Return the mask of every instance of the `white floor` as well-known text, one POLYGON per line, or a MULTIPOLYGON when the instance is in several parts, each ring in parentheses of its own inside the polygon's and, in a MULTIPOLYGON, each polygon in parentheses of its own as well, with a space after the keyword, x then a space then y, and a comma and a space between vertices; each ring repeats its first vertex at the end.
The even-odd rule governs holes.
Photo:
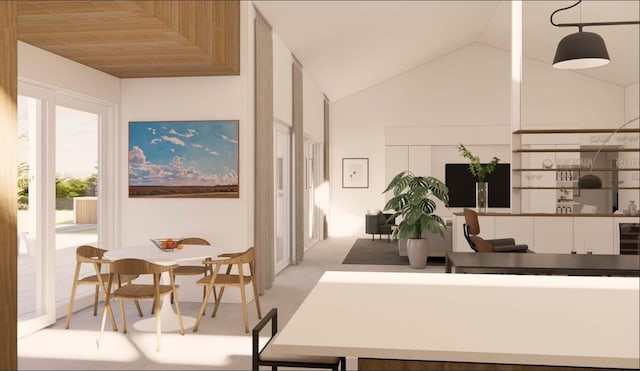
MULTIPOLYGON (((156 334, 137 331, 132 325, 138 318, 132 303, 127 303, 126 311, 129 333, 111 331, 108 323, 99 350, 97 346, 101 316, 93 317, 91 308, 80 310, 73 315, 70 329, 64 330, 64 318, 59 319, 55 325, 18 340, 18 365, 20 370, 105 370, 109 369, 136 370, 166 369, 171 370, 251 370, 251 335, 244 333, 240 304, 222 304, 215 319, 210 317, 211 305, 207 308, 208 315, 202 320, 199 331, 195 334, 190 327, 182 337, 178 332, 161 334, 162 352, 155 349, 156 334)), ((409 271, 417 273, 444 272, 444 267, 429 267, 415 271, 407 266, 381 265, 341 265, 342 261, 354 242, 356 237, 346 238, 332 238, 318 243, 306 252, 304 261, 299 265, 287 267, 277 276, 273 286, 260 297, 262 312, 266 313, 271 307, 277 307, 279 314, 279 328, 283 327, 324 272, 328 270, 385 271, 409 271)), ((182 315, 195 316, 199 308, 199 303, 181 303, 182 315)), ((258 322, 254 302, 249 303, 250 328, 258 322)), ((357 361, 349 358, 347 364, 349 370, 357 370, 357 361)), ((150 302, 142 303, 145 317, 149 317, 150 302)), ((120 327, 120 312, 116 304, 114 311, 120 327)))

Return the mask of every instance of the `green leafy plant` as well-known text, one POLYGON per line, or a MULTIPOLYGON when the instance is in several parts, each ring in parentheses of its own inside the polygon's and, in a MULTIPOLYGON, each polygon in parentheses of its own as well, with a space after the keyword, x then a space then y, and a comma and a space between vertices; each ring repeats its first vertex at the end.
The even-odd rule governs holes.
POLYGON ((447 186, 436 178, 428 176, 415 176, 412 172, 404 171, 395 176, 383 193, 393 191, 393 197, 386 203, 385 210, 393 210, 395 213, 392 218, 401 217, 402 219, 395 233, 400 238, 409 238, 420 239, 424 230, 444 236, 443 231, 446 225, 442 218, 435 214, 437 205, 433 198, 441 201, 448 207, 449 195, 447 186))
POLYGON ((487 175, 491 174, 495 169, 500 160, 499 158, 494 156, 492 160, 487 164, 483 166, 480 161, 480 158, 470 153, 462 143, 458 147, 459 151, 463 157, 469 159, 469 169, 472 174, 477 180, 479 182, 484 182, 487 175))

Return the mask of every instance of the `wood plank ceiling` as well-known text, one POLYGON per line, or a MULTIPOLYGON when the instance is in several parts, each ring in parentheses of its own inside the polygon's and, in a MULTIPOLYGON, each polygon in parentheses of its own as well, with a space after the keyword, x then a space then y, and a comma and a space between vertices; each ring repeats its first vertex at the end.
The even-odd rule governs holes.
POLYGON ((238 75, 240 71, 240 32, 239 1, 99 1, 78 0, 74 1, 18 1, 18 39, 24 42, 120 78, 238 75))

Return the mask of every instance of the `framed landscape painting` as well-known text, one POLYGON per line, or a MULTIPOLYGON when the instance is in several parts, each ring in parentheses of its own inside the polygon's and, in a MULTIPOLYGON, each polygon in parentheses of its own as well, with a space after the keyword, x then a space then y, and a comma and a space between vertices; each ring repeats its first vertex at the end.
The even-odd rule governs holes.
POLYGON ((239 124, 238 120, 211 120, 209 121, 129 121, 128 174, 129 197, 184 198, 239 198, 238 146, 239 124))

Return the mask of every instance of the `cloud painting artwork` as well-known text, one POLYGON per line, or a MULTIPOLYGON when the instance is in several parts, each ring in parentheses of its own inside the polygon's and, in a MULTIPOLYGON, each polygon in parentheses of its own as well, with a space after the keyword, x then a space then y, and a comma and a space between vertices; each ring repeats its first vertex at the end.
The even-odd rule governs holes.
POLYGON ((206 121, 129 122, 129 145, 128 149, 129 169, 129 197, 220 197, 239 198, 238 160, 238 120, 206 121))

